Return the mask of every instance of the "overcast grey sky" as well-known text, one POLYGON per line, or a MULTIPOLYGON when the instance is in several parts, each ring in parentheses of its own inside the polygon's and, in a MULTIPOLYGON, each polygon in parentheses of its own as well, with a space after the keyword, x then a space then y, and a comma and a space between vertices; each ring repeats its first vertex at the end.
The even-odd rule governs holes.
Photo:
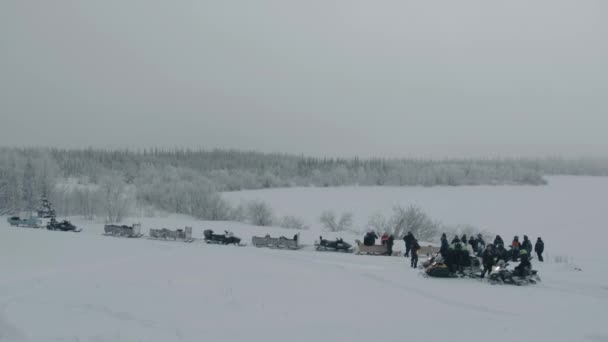
POLYGON ((608 1, 564 0, 459 1, 357 0, 153 1, 149 0, 55 1, 1 0, 0 11, 0 145, 34 145, 72 147, 220 147, 323 155, 400 156, 608 156, 608 1))

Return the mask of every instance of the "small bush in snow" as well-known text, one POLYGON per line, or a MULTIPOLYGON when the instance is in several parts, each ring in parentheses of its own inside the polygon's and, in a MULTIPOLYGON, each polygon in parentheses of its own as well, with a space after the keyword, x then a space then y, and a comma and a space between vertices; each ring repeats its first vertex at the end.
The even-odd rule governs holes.
POLYGON ((309 228, 303 221, 303 220, 297 217, 293 216, 285 216, 279 220, 278 226, 283 228, 299 230, 308 230, 309 228))
POLYGON ((321 223, 325 230, 333 232, 341 231, 350 229, 352 226, 353 218, 351 213, 343 213, 339 221, 336 221, 336 214, 332 211, 326 211, 321 214, 319 219, 320 223, 321 223))
POLYGON ((368 228, 381 232, 386 232, 392 234, 397 238, 401 238, 410 231, 418 240, 425 241, 432 241, 438 233, 439 223, 431 220, 429 216, 416 206, 410 206, 406 208, 396 205, 393 209, 393 214, 389 220, 380 214, 376 214, 371 217, 368 223, 368 228))
POLYGON ((271 226, 273 223, 273 214, 272 210, 269 205, 263 202, 259 201, 253 201, 248 204, 247 209, 248 218, 250 223, 257 226, 271 226))

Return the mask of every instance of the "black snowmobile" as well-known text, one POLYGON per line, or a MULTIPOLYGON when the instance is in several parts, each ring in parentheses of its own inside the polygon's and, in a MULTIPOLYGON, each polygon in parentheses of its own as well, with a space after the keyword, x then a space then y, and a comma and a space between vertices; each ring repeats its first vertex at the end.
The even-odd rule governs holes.
POLYGON ((349 253, 353 253, 353 248, 350 244, 345 242, 340 238, 332 241, 324 239, 320 235, 320 239, 315 244, 317 251, 331 251, 349 253))
POLYGON ((497 265, 493 267, 488 279, 491 284, 505 284, 521 286, 526 285, 535 284, 541 280, 536 271, 528 267, 522 269, 518 269, 512 270, 507 269, 508 263, 501 261, 497 265))
POLYGON ((229 245, 227 244, 241 245, 241 239, 234 236, 230 231, 225 231, 225 234, 214 234, 213 230, 204 230, 204 241, 210 244, 214 244, 229 245))
POLYGON ((47 226, 46 226, 48 230, 57 230, 64 231, 79 232, 83 229, 79 229, 74 225, 70 222, 66 220, 64 220, 60 222, 55 220, 56 219, 51 219, 47 226))

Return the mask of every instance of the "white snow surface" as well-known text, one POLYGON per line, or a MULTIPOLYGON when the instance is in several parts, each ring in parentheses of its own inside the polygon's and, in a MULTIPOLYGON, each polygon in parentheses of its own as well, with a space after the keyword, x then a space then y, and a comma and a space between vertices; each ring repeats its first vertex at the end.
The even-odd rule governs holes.
MULTIPOLYGON (((266 341, 445 341, 608 341, 608 275, 607 258, 603 248, 588 251, 603 244, 608 235, 602 215, 606 207, 602 201, 608 189, 608 179, 558 177, 547 187, 390 188, 291 189, 230 194, 244 199, 260 197, 287 214, 316 217, 325 207, 370 213, 398 201, 407 204, 414 200, 431 215, 450 223, 479 223, 509 239, 513 233, 543 234, 548 253, 568 253, 572 263, 533 263, 543 280, 538 285, 523 287, 493 285, 474 279, 435 279, 422 277, 403 257, 377 257, 314 251, 311 245, 297 251, 274 250, 263 248, 207 245, 200 241, 189 244, 141 239, 102 237, 103 224, 70 218, 85 231, 73 233, 9 227, 4 217, 0 223, 0 341, 266 341), (504 222, 511 214, 519 217, 504 222)), ((230 230, 248 242, 253 235, 293 235, 295 231, 226 222, 203 222, 179 215, 159 218, 133 218, 129 222, 141 222, 145 232, 150 228, 193 226, 196 237, 201 237, 203 229, 230 230)), ((302 234, 301 241, 311 244, 320 231, 315 227, 302 234)))

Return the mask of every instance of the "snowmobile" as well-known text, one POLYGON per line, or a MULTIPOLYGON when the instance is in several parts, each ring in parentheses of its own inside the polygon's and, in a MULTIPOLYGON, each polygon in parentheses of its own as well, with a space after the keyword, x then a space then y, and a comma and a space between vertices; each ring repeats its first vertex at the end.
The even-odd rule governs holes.
POLYGON ((491 284, 504 284, 515 285, 519 286, 526 285, 535 284, 540 281, 540 277, 538 276, 537 271, 530 268, 526 268, 522 270, 511 270, 507 269, 508 263, 501 260, 498 264, 493 267, 488 279, 491 284))
POLYGON ((21 218, 17 216, 15 216, 7 218, 7 221, 11 226, 20 227, 34 228, 38 228, 42 226, 42 221, 36 217, 32 216, 28 218, 21 218))
POLYGON ((448 267, 441 256, 437 254, 433 255, 433 256, 423 263, 424 273, 425 276, 443 278, 453 277, 448 267))
POLYGON ((51 221, 47 224, 46 228, 49 230, 57 230, 64 231, 79 232, 83 229, 79 229, 74 225, 70 222, 66 220, 64 220, 60 222, 55 220, 56 219, 51 219, 51 221))
POLYGON ((315 241, 315 246, 317 251, 331 251, 349 253, 353 253, 353 248, 350 244, 345 242, 340 238, 332 241, 324 239, 320 235, 319 241, 315 241))
POLYGON ((204 230, 204 241, 209 244, 214 244, 229 245, 227 244, 241 245, 241 239, 234 236, 230 231, 225 231, 225 234, 214 234, 213 230, 207 229, 209 230, 204 230))

